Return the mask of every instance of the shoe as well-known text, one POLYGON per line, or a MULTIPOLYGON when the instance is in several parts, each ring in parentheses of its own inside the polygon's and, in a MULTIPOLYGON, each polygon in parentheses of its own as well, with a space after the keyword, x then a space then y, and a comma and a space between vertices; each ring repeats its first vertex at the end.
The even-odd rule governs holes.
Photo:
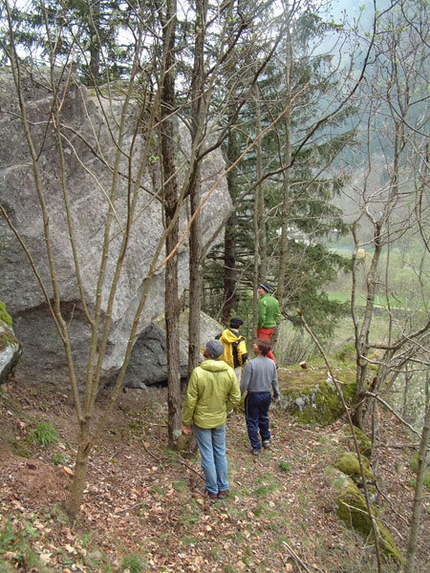
POLYGON ((258 455, 259 455, 261 450, 259 449, 254 448, 252 451, 253 455, 257 456, 258 455))
POLYGON ((265 448, 269 448, 270 446, 270 440, 264 440, 262 443, 263 447, 265 448))
POLYGON ((218 494, 211 493, 207 491, 207 494, 212 503, 214 503, 216 502, 218 498, 218 494))
POLYGON ((218 492, 218 496, 217 496, 219 500, 224 500, 227 494, 227 491, 223 490, 221 490, 218 492))

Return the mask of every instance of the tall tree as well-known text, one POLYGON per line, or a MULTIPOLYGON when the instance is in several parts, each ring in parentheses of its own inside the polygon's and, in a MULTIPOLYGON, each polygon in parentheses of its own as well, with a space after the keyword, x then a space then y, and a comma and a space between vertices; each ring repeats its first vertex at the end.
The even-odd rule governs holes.
POLYGON ((338 31, 339 27, 322 19, 310 5, 304 11, 301 2, 287 6, 278 18, 276 31, 254 61, 253 69, 259 69, 258 89, 254 88, 254 99, 258 93, 258 105, 243 107, 236 123, 242 152, 252 142, 252 151, 243 157, 237 172, 238 184, 242 191, 235 206, 241 237, 239 245, 245 249, 235 259, 241 282, 236 291, 248 288, 265 279, 277 284, 283 310, 290 320, 296 321, 294 307, 304 306, 310 314, 313 328, 319 324, 322 332, 328 335, 327 314, 334 318, 347 311, 345 307, 329 300, 323 288, 349 263, 323 246, 335 228, 337 233, 347 232, 341 212, 333 202, 341 187, 341 178, 329 171, 342 149, 352 142, 355 133, 348 121, 353 110, 346 104, 358 86, 354 81, 347 91, 333 55, 314 48, 326 34, 338 31))
MULTIPOLYGON (((132 25, 132 19, 140 8, 134 9, 133 4, 122 0, 97 0, 93 2, 89 0, 45 0, 41 1, 33 1, 27 4, 15 3, 12 11, 15 20, 20 23, 15 35, 15 42, 20 52, 31 54, 37 59, 49 58, 60 67, 67 61, 74 66, 75 71, 86 85, 94 85, 123 77, 129 73, 133 52, 131 45, 133 36, 130 32, 132 25)), ((145 6, 143 1, 139 7, 145 6)))
MULTIPOLYGON (((200 210, 201 198, 201 178, 202 168, 201 161, 196 160, 193 174, 189 184, 190 204, 190 215, 194 220, 190 230, 189 244, 190 248, 189 326, 189 351, 188 374, 196 367, 199 361, 201 344, 200 337, 200 325, 202 278, 201 266, 204 253, 202 235, 202 227, 200 210)), ((195 5, 196 18, 195 23, 195 37, 193 69, 190 92, 191 108, 190 124, 192 153, 197 157, 201 154, 201 147, 204 140, 205 128, 208 112, 208 103, 205 91, 206 83, 205 60, 205 47, 207 28, 208 1, 204 0, 196 0, 195 5)))
POLYGON ((176 104, 175 81, 177 73, 175 53, 176 47, 177 9, 176 0, 168 0, 158 7, 162 29, 162 69, 160 89, 160 143, 162 170, 163 201, 165 213, 165 224, 169 231, 166 238, 165 309, 167 365, 168 372, 169 444, 173 447, 180 432, 181 422, 180 391, 179 323, 180 308, 179 301, 178 274, 178 265, 176 249, 179 237, 179 210, 181 206, 180 201, 176 161, 177 151, 176 145, 178 140, 175 113, 176 104))

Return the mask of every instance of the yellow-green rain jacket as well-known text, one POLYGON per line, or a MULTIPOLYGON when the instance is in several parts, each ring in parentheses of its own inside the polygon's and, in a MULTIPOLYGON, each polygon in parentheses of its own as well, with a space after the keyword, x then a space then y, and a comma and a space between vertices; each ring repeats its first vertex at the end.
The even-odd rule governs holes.
POLYGON ((240 403, 240 390, 234 370, 223 361, 210 359, 204 361, 192 371, 188 384, 182 418, 183 426, 189 426, 192 420, 199 427, 205 429, 211 429, 226 423, 227 413, 240 403))

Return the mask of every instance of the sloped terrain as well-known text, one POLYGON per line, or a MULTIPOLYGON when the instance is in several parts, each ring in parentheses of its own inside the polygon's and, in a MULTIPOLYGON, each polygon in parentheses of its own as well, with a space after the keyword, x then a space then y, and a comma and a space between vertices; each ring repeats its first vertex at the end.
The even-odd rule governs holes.
MULTIPOLYGON (((68 521, 63 510, 70 483, 75 449, 75 415, 70 398, 49 388, 38 388, 35 383, 14 379, 0 389, 0 485, 0 554, 0 572, 19 571, 105 572, 109 571, 150 572, 288 572, 311 571, 336 573, 373 572, 377 570, 371 542, 347 530, 337 519, 333 495, 325 478, 325 470, 349 444, 342 421, 325 428, 299 426, 277 405, 271 409, 273 446, 256 458, 250 452, 242 413, 235 412, 228 418, 228 454, 231 490, 227 500, 213 504, 203 494, 204 483, 198 457, 194 454, 183 456, 167 449, 166 406, 166 389, 130 390, 122 394, 107 428, 92 454, 88 484, 79 518, 73 525, 68 521), (59 433, 58 443, 42 446, 34 439, 34 431, 40 422, 49 422, 59 433)), ((380 516, 402 551, 406 549, 413 496, 411 485, 413 478, 406 455, 411 455, 410 440, 390 414, 381 414, 378 424, 378 439, 372 461, 378 477, 380 516)), ((430 499, 427 489, 416 571, 429 572, 430 499)), ((97 413, 101 413, 109 397, 102 396, 97 405, 97 413)), ((398 567, 384 562, 383 571, 394 572, 398 567)))

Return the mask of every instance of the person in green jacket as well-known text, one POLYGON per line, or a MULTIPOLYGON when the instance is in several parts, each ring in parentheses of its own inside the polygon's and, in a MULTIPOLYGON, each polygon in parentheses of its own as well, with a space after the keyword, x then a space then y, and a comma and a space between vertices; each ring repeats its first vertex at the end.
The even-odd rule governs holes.
MULTIPOLYGON (((277 299, 270 294, 270 285, 266 283, 261 283, 258 288, 257 291, 260 297, 258 304, 257 338, 270 341, 277 325, 280 321, 281 315, 279 304, 277 299)), ((276 364, 276 360, 272 350, 270 350, 267 356, 271 358, 276 364)))
POLYGON ((182 417, 183 433, 188 435, 191 431, 191 422, 201 456, 201 465, 205 475, 206 483, 205 487, 210 499, 214 502, 225 497, 229 488, 228 477, 228 464, 226 454, 226 425, 227 413, 239 404, 241 399, 239 385, 233 369, 223 361, 219 360, 225 349, 219 340, 210 340, 206 345, 204 352, 205 360, 193 370, 188 383, 182 417))

